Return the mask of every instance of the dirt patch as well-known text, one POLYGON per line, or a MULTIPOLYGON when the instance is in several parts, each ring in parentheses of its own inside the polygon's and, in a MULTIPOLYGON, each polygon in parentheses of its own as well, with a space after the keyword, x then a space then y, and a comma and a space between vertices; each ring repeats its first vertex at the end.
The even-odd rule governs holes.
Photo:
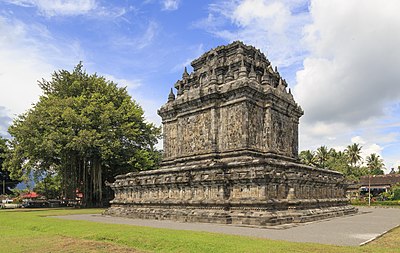
POLYGON ((100 242, 60 236, 56 236, 51 238, 41 239, 36 238, 32 241, 28 242, 25 249, 19 252, 48 253, 52 252, 75 253, 79 252, 96 253, 106 252, 131 253, 138 253, 143 252, 131 248, 113 244, 105 242, 100 242), (47 247, 43 247, 44 244, 47 247))

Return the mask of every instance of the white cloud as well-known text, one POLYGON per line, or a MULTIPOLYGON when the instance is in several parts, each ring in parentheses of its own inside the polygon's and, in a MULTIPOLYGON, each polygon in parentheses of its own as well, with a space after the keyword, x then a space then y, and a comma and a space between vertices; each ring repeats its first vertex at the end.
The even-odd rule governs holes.
POLYGON ((375 143, 374 143, 367 145, 363 147, 362 151, 363 157, 369 156, 369 155, 374 153, 379 155, 383 155, 381 153, 383 149, 381 146, 375 143))
POLYGON ((38 14, 49 18, 57 16, 63 16, 67 17, 72 16, 84 15, 88 17, 105 19, 104 18, 114 19, 117 18, 122 17, 129 12, 138 10, 135 7, 131 5, 124 7, 109 5, 102 5, 95 0, 0 0, 5 2, 23 7, 29 8, 33 8, 37 9, 38 14))
POLYGON ((194 24, 196 27, 205 29, 211 33, 217 36, 230 41, 241 40, 248 44, 253 45, 268 53, 268 57, 276 65, 280 67, 285 67, 302 60, 305 52, 300 42, 302 35, 302 27, 309 21, 309 17, 306 11, 307 7, 307 1, 278 1, 256 0, 247 0, 237 1, 223 1, 209 6, 209 12, 208 17, 194 24))
POLYGON ((366 144, 366 141, 360 136, 355 136, 351 138, 351 142, 354 143, 360 144, 362 145, 366 144))
POLYGON ((164 0, 162 1, 163 9, 163 10, 174 11, 172 10, 177 10, 179 8, 180 0, 164 0))
MULTIPOLYGON (((137 10, 134 6, 130 6, 126 8, 125 7, 105 6, 101 6, 97 5, 95 9, 91 10, 94 11, 91 13, 95 16, 102 18, 109 18, 113 19, 115 18, 122 17, 126 14, 130 12, 136 12, 137 10)), ((127 19, 124 20, 127 21, 127 19)))
POLYGON ((400 33, 400 17, 397 13, 398 7, 398 1, 387 0, 384 5, 380 1, 367 0, 360 4, 357 0, 335 1, 311 0, 310 12, 313 21, 304 27, 303 45, 308 45, 308 54, 303 63, 303 69, 296 73, 297 84, 294 89, 294 96, 306 113, 302 118, 301 133, 300 139, 306 141, 300 145, 303 149, 313 148, 323 145, 344 148, 352 142, 362 144, 362 154, 364 158, 372 153, 377 153, 383 158, 387 167, 395 166, 398 162, 398 154, 400 150, 399 126, 400 104, 400 76, 398 70, 400 63, 400 33))
POLYGON ((351 136, 349 134, 349 130, 351 133, 351 128, 343 124, 339 123, 334 123, 328 124, 321 122, 312 123, 304 122, 301 118, 299 128, 300 137, 299 142, 299 149, 301 150, 310 149, 315 150, 319 147, 323 145, 337 149, 342 150, 349 144, 351 136))
POLYGON ((84 54, 78 42, 74 41, 64 41, 59 45, 46 28, 37 24, 27 24, 15 19, 10 19, 0 16, 0 108, 1 124, 0 134, 4 135, 4 131, 15 116, 24 112, 31 107, 33 103, 37 102, 41 91, 38 86, 37 81, 43 78, 50 79, 51 73, 58 69, 70 67, 84 59, 84 54))
POLYGON ((119 87, 126 87, 131 90, 132 90, 136 89, 142 85, 141 80, 129 80, 121 78, 118 78, 112 75, 108 74, 103 74, 102 77, 103 75, 106 79, 107 80, 113 81, 114 83, 118 84, 119 87))
POLYGON ((398 1, 385 1, 385 5, 378 1, 369 0, 360 5, 358 0, 349 0, 337 2, 316 0, 311 3, 312 24, 305 27, 305 44, 309 45, 310 55, 304 60, 303 69, 297 73, 297 84, 294 90, 294 94, 306 112, 304 118, 311 122, 320 121, 328 123, 333 122, 339 122, 355 126, 372 118, 382 116, 387 103, 391 101, 398 101, 400 97, 400 76, 397 69, 400 64, 400 32, 400 17, 397 12, 398 8, 398 1))
POLYGON ((372 142, 375 140, 365 140, 363 137, 359 136, 355 136, 351 138, 351 142, 359 144, 361 147, 361 155, 365 165, 366 159, 366 157, 373 153, 377 154, 381 156, 382 155, 381 152, 383 151, 383 147, 382 147, 376 143, 372 142))
POLYGON ((37 85, 37 81, 44 77, 48 77, 53 69, 51 65, 44 61, 41 51, 43 49, 33 38, 28 36, 31 29, 21 22, 15 21, 10 22, 0 16, 0 86, 2 91, 0 94, 0 106, 4 106, 8 112, 8 116, 13 117, 13 115, 23 113, 31 104, 36 101, 40 93, 40 89, 37 85))
POLYGON ((61 15, 62 16, 79 15, 87 13, 92 10, 96 8, 96 0, 8 0, 7 2, 25 7, 36 7, 42 15, 50 17, 55 16, 61 15))

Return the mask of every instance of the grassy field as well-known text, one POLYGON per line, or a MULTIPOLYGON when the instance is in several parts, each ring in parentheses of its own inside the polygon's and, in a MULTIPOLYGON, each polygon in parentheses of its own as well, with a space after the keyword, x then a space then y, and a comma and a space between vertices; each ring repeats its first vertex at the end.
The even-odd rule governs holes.
POLYGON ((18 210, 0 210, 0 252, 136 252, 308 252, 322 252, 326 253, 335 252, 400 252, 400 228, 396 228, 389 233, 368 245, 360 247, 345 247, 333 246, 311 243, 298 243, 260 239, 238 236, 201 232, 196 232, 161 229, 123 225, 106 224, 82 221, 75 221, 52 218, 46 216, 71 214, 94 213, 101 213, 101 209, 70 209, 36 210, 20 209, 18 210))

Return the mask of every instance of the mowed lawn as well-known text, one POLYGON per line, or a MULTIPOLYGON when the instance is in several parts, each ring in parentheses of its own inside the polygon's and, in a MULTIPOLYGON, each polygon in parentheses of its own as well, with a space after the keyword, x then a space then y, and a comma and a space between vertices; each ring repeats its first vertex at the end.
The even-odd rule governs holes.
POLYGON ((102 209, 53 209, 41 210, 18 209, 14 210, 0 210, 0 252, 208 252, 321 252, 325 253, 334 252, 400 252, 400 228, 395 229, 377 240, 365 246, 357 247, 343 247, 310 243, 297 243, 253 238, 249 237, 228 235, 213 233, 184 231, 133 226, 67 220, 47 217, 57 215, 92 213, 101 213, 102 209))

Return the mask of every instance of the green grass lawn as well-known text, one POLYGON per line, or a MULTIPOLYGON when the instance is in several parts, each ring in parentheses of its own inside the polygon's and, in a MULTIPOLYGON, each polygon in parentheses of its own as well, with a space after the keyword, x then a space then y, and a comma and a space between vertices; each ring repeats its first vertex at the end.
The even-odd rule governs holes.
POLYGON ((343 247, 309 243, 298 243, 260 239, 248 237, 202 232, 195 232, 122 225, 66 220, 48 217, 46 216, 89 213, 101 213, 101 209, 57 209, 37 210, 20 209, 18 210, 0 210, 0 217, 0 252, 208 252, 314 252, 321 252, 325 253, 336 252, 400 252, 400 227, 370 244, 360 247, 343 247))

